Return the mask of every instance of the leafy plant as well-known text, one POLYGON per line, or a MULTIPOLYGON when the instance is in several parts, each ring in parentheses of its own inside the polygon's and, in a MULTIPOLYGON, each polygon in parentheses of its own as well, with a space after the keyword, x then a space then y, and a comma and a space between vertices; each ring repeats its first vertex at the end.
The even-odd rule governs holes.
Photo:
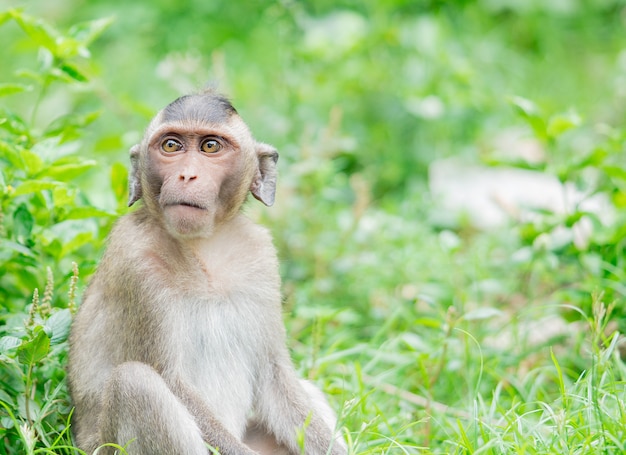
MULTIPOLYGON (((69 328, 76 303, 79 267, 89 272, 115 213, 99 209, 91 204, 76 183, 97 164, 82 154, 80 138, 84 129, 98 117, 98 112, 62 113, 40 126, 37 121, 39 105, 55 85, 70 88, 86 84, 89 79, 85 63, 89 58, 88 46, 111 21, 101 20, 80 24, 63 33, 42 20, 13 9, 0 13, 0 25, 12 21, 18 25, 38 49, 38 68, 16 71, 17 82, 0 83, 0 96, 5 97, 38 92, 28 120, 8 107, 0 111, 0 298, 4 303, 0 309, 0 362, 3 372, 0 376, 0 449, 7 454, 48 452, 69 453, 68 421, 70 409, 64 383, 69 328), (46 283, 42 297, 39 292, 41 283, 46 283)), ((117 171, 113 186, 125 185, 126 176, 117 171)))
MULTIPOLYGON (((625 132, 605 124, 589 125, 574 111, 547 115, 531 100, 515 97, 511 101, 517 113, 530 128, 531 134, 543 150, 543 159, 537 162, 518 161, 512 162, 501 161, 497 163, 535 170, 554 177, 561 185, 563 210, 545 209, 535 211, 535 216, 520 223, 517 229, 526 261, 526 270, 531 276, 528 280, 540 286, 546 286, 559 300, 591 312, 588 296, 602 289, 608 302, 626 299, 626 272, 626 246, 624 239, 626 232, 626 173, 623 168, 626 152, 624 148, 625 132)), ((626 330, 626 312, 621 307, 612 314, 621 331, 626 330)))

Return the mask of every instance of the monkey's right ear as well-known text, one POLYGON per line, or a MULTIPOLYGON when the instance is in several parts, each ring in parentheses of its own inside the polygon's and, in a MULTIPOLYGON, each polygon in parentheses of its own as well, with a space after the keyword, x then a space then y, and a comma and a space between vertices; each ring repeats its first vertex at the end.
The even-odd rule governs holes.
POLYGON ((130 150, 130 155, 131 169, 129 175, 129 199, 128 206, 131 206, 142 197, 141 180, 140 182, 139 161, 140 147, 138 143, 137 145, 132 146, 130 150))
POLYGON ((251 186, 250 190, 254 197, 268 206, 273 205, 275 197, 277 173, 276 165, 278 158, 278 151, 273 147, 264 143, 256 143, 256 151, 259 164, 259 168, 251 186))

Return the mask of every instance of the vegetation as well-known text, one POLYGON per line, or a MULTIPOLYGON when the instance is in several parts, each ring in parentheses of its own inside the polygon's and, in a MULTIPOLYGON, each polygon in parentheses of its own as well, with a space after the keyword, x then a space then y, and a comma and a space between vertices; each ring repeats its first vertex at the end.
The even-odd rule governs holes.
POLYGON ((259 139, 274 144, 281 151, 279 195, 271 210, 250 201, 247 213, 272 229, 282 262, 286 320, 294 355, 302 372, 323 387, 337 410, 352 454, 622 453, 626 451, 626 374, 623 333, 626 329, 626 211, 625 129, 626 63, 622 40, 626 4, 621 0, 546 2, 513 0, 335 1, 136 1, 23 0, 21 9, 0 4, 0 37, 3 68, 0 87, 0 454, 75 454, 68 428, 71 409, 65 383, 68 333, 72 315, 97 264, 111 223, 126 211, 127 153, 155 111, 177 96, 214 80, 232 99, 259 139), (450 211, 432 188, 431 164, 450 158, 487 170, 527 169, 561 184, 564 209, 510 207, 505 224, 482 228, 467 213, 450 211), (530 143, 534 155, 518 152, 530 143))

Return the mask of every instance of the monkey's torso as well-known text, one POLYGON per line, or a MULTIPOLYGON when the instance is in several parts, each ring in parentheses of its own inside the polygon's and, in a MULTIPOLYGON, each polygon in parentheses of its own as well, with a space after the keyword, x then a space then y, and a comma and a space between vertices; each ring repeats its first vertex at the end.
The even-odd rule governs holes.
POLYGON ((73 327, 70 343, 82 349, 71 349, 70 368, 71 390, 81 424, 75 429, 78 441, 96 439, 101 393, 112 369, 123 362, 138 361, 153 367, 170 385, 180 380, 198 392, 226 429, 240 439, 243 435, 250 412, 254 410, 255 394, 260 380, 270 375, 272 362, 281 361, 270 357, 270 352, 286 352, 280 306, 278 263, 269 233, 240 214, 223 225, 208 239, 185 244, 167 239, 168 233, 157 225, 147 225, 151 218, 142 209, 120 219, 110 236, 109 245, 98 270, 89 286, 73 327), (266 345, 276 339, 284 346, 266 345), (182 339, 169 334, 183 334, 182 339), (125 245, 136 245, 131 250, 125 245))

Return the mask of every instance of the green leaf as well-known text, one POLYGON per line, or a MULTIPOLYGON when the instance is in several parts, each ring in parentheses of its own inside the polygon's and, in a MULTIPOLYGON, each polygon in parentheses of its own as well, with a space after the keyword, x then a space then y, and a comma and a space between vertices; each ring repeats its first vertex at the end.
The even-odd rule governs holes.
POLYGON ((73 252, 84 245, 93 241, 93 234, 90 232, 85 232, 77 235, 70 241, 64 244, 62 248, 60 253, 60 257, 63 257, 73 252))
POLYGON ((0 12, 0 25, 4 24, 5 22, 13 17, 13 12, 11 11, 7 11, 3 12, 0 12))
POLYGON ((617 208, 622 209, 626 208, 626 192, 620 190, 616 192, 612 195, 612 199, 613 203, 617 208))
POLYGON ((116 215, 109 212, 92 207, 76 207, 68 210, 59 217, 59 222, 69 220, 84 219, 96 217, 111 217, 116 215))
POLYGON ((69 35, 84 46, 88 46, 96 39, 113 23, 114 19, 113 17, 108 17, 85 22, 77 24, 71 27, 67 35, 69 35))
POLYGON ((566 390, 563 373, 557 358, 556 357, 551 346, 550 351, 551 358, 557 372, 558 382, 559 388, 561 392, 561 397, 565 400, 567 399, 566 390))
POLYGON ((18 360, 25 365, 32 365, 44 359, 50 350, 50 339, 41 326, 37 326, 34 331, 34 336, 29 340, 25 340, 18 348, 18 360))
POLYGON ((56 208, 63 211, 68 207, 73 205, 76 194, 76 189, 63 186, 58 186, 52 190, 53 203, 56 208))
POLYGON ((90 169, 97 165, 97 162, 93 160, 84 160, 80 163, 57 164, 51 166, 44 170, 40 176, 46 176, 62 182, 70 181, 78 176, 83 174, 90 169))
POLYGON ((26 33, 31 37, 35 43, 48 49, 54 54, 57 55, 57 43, 61 35, 56 29, 41 19, 33 17, 16 10, 12 10, 11 14, 14 19, 24 31, 26 33))
POLYGON ((72 79, 79 82, 87 82, 88 79, 76 66, 66 62, 59 66, 60 70, 72 79))
POLYGON ((39 180, 30 180, 21 184, 14 190, 13 195, 16 196, 34 193, 41 191, 47 190, 51 190, 55 188, 60 185, 64 184, 60 182, 47 181, 39 180))
POLYGON ((21 203, 17 208, 13 214, 14 224, 14 233, 16 238, 22 243, 24 243, 24 240, 29 239, 31 235, 34 224, 34 218, 28 209, 25 203, 21 203))
POLYGON ((621 180, 626 182, 626 171, 623 167, 619 166, 617 166, 607 165, 603 167, 604 172, 610 177, 614 179, 621 180))
POLYGON ((8 83, 0 83, 0 97, 2 97, 19 93, 32 90, 32 86, 22 84, 8 83))
POLYGON ((41 172, 44 167, 44 163, 42 159, 36 154, 29 150, 22 150, 20 154, 23 164, 22 169, 24 169, 28 176, 32 176, 36 175, 41 172))
POLYGON ((51 333, 50 342, 51 345, 59 344, 67 340, 69 333, 72 320, 70 309, 63 309, 53 313, 46 322, 46 326, 49 330, 47 332, 51 333))
POLYGON ((80 142, 76 141, 68 142, 58 135, 40 140, 32 146, 31 151, 41 157, 45 162, 52 163, 53 165, 82 162, 83 158, 83 154, 77 155, 81 148, 80 142), (64 157, 68 161, 59 161, 64 157))
POLYGON ((26 69, 22 69, 15 72, 18 77, 35 81, 39 85, 45 84, 45 80, 47 76, 35 71, 30 70, 26 69))
POLYGON ((581 211, 577 211, 565 217, 564 223, 566 227, 570 228, 575 224, 582 219, 582 217, 587 215, 587 213, 581 211))
POLYGON ((59 117, 49 124, 44 133, 44 136, 48 137, 53 136, 61 136, 69 130, 73 132, 78 129, 81 129, 87 126, 97 119, 100 115, 101 111, 96 111, 85 114, 77 114, 73 113, 59 117))
POLYGON ((54 258, 60 260, 62 256, 62 252, 63 246, 61 241, 57 238, 56 238, 44 244, 45 252, 54 258))
POLYGON ((18 347, 23 341, 19 338, 11 336, 5 336, 0 339, 0 354, 3 354, 18 347))
POLYGON ((516 109, 520 114, 526 117, 535 117, 539 115, 539 109, 535 103, 525 98, 517 96, 511 96, 509 101, 516 109))
POLYGON ((32 250, 18 243, 10 241, 2 241, 2 250, 7 251, 11 251, 28 257, 35 258, 36 256, 32 250))
POLYGON ((21 158, 21 151, 24 149, 20 146, 4 141, 0 140, 0 159, 3 159, 7 162, 14 168, 23 169, 24 164, 21 158))
POLYGON ((606 159, 609 155, 608 151, 601 147, 597 147, 588 155, 582 159, 578 165, 580 169, 590 166, 596 167, 600 167, 604 163, 606 159))
POLYGON ((74 58, 78 56, 83 57, 89 57, 89 51, 79 42, 73 38, 69 38, 64 36, 59 41, 57 44, 57 55, 58 59, 65 62, 66 60, 74 58))
POLYGON ((547 129, 545 120, 541 117, 541 113, 536 104, 529 100, 518 96, 514 96, 509 99, 510 104, 514 107, 516 111, 531 127, 538 138, 543 139, 547 138, 547 129))
POLYGON ((0 128, 4 129, 8 131, 16 136, 23 136, 30 137, 29 129, 26 123, 22 118, 15 114, 11 112, 3 109, 0 113, 0 128))
POLYGON ((123 204, 125 205, 128 197, 128 172, 126 167, 120 162, 115 162, 111 169, 111 185, 113 189, 115 196, 116 200, 120 205, 123 204))
POLYGON ((581 125, 582 121, 581 117, 575 112, 571 112, 566 114, 561 114, 551 117, 548 122, 547 129, 547 134, 552 138, 556 138, 568 131, 581 125))
POLYGON ((415 325, 419 325, 432 328, 437 328, 437 329, 441 327, 442 323, 440 320, 433 318, 429 318, 423 317, 421 318, 417 318, 414 322, 415 325))

